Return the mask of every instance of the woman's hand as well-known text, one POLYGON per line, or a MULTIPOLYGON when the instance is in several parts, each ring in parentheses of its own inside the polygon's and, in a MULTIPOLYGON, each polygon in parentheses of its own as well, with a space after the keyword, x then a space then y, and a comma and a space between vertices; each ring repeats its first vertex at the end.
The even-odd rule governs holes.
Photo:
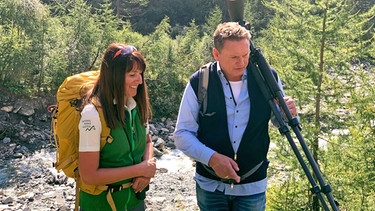
POLYGON ((149 185, 151 178, 154 177, 156 170, 156 160, 155 158, 151 158, 140 163, 140 165, 143 165, 142 169, 146 170, 144 174, 144 176, 134 178, 133 182, 132 187, 135 192, 136 193, 140 192, 149 185))
POLYGON ((133 182, 132 187, 136 194, 137 193, 143 191, 147 186, 148 185, 149 185, 151 178, 145 177, 136 177, 138 178, 134 178, 133 182))
POLYGON ((137 164, 142 166, 141 170, 142 169, 144 172, 142 174, 143 177, 147 177, 151 178, 154 177, 156 170, 156 160, 153 158, 143 161, 139 164, 137 164))

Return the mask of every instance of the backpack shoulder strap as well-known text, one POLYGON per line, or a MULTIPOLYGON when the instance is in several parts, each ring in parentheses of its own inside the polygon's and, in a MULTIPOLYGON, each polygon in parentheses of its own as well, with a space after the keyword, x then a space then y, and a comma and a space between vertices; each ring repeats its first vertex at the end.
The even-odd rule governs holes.
POLYGON ((101 135, 100 140, 100 150, 103 148, 106 143, 110 143, 114 140, 113 139, 110 134, 111 129, 106 125, 105 117, 104 116, 103 110, 99 102, 95 99, 93 99, 92 102, 95 107, 97 110, 99 114, 100 119, 102 127, 101 135))
POLYGON ((209 77, 210 65, 211 67, 212 62, 210 62, 202 66, 201 67, 199 70, 199 75, 198 94, 198 102, 200 107, 202 107, 202 110, 203 114, 206 113, 207 105, 207 96, 206 98, 207 93, 209 77))

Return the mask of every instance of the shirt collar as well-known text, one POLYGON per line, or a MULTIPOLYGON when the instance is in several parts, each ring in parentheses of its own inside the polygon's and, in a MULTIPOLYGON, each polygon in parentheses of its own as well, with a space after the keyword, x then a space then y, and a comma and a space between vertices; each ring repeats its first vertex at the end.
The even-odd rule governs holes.
POLYGON ((129 110, 133 110, 136 106, 136 102, 133 97, 129 97, 127 100, 125 107, 129 109, 129 110))
MULTIPOLYGON (((126 101, 125 108, 127 108, 129 110, 133 110, 136 106, 136 102, 133 97, 129 97, 128 99, 127 97, 127 103, 126 101)), ((117 104, 116 100, 114 99, 113 98, 113 103, 116 104, 117 104)))

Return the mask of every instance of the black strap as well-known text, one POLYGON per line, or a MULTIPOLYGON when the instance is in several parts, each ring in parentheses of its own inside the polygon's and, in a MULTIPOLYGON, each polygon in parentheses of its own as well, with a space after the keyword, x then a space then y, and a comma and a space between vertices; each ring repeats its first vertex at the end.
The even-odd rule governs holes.
MULTIPOLYGON (((264 161, 262 161, 259 163, 254 167, 240 177, 240 181, 242 181, 244 180, 256 172, 262 165, 264 161)), ((216 173, 207 166, 203 164, 201 165, 211 174, 219 178, 220 178, 216 173)), ((229 184, 234 182, 234 180, 232 179, 223 179, 219 180, 225 183, 227 183, 229 184)))

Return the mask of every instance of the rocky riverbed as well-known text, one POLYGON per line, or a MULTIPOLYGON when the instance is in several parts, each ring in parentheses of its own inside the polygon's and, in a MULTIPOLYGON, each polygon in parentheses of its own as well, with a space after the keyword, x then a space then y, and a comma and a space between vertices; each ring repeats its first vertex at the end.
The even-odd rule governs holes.
MULTIPOLYGON (((75 181, 67 177, 62 173, 58 173, 51 165, 54 158, 53 150, 46 148, 36 152, 28 157, 1 160, 1 164, 0 177, 1 181, 0 200, 0 210, 8 211, 13 210, 21 211, 41 210, 39 211, 54 210, 73 210, 75 197, 75 181)), ((191 160, 176 150, 170 150, 169 153, 164 155, 157 160, 157 171, 155 177, 151 180, 150 189, 147 193, 146 203, 148 211, 171 210, 198 210, 196 204, 194 182, 192 178, 194 171, 191 160)))
MULTIPOLYGON (((49 105, 54 103, 54 99, 48 97, 36 99, 24 98, 20 96, 10 96, 0 88, 0 210, 8 211, 15 210, 20 211, 73 210, 75 198, 75 181, 56 171, 52 166, 55 159, 55 148, 50 141, 50 116, 46 109, 49 105)), ((146 200, 147 211, 172 210, 198 210, 195 197, 195 184, 193 180, 194 168, 194 162, 179 151, 175 149, 172 138, 175 121, 170 119, 163 119, 151 123, 150 127, 154 146, 154 150, 157 161, 157 171, 155 176, 151 181, 146 200)))

